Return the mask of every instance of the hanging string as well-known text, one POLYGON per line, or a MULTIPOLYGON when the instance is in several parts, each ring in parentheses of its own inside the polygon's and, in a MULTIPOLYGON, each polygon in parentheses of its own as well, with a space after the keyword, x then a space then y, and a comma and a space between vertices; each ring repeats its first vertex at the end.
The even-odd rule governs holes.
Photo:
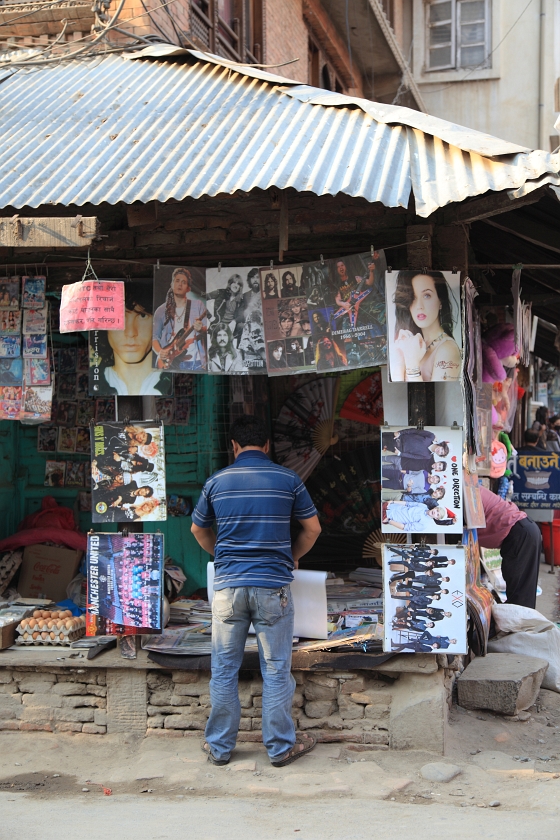
POLYGON ((90 259, 90 250, 88 249, 87 261, 86 264, 83 276, 82 277, 82 282, 92 279, 98 281, 99 278, 95 272, 90 259))

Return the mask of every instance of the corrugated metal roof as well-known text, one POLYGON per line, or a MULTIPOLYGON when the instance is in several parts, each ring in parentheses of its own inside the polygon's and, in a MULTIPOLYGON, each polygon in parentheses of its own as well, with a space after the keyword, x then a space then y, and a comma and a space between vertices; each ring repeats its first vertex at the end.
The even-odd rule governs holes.
POLYGON ((167 58, 127 61, 115 55, 20 71, 0 84, 0 206, 75 205, 194 198, 274 186, 321 195, 343 193, 392 206, 407 207, 412 189, 418 214, 427 216, 440 206, 492 190, 530 190, 533 182, 559 184, 560 157, 540 151, 519 151, 498 158, 496 149, 512 147, 497 141, 420 113, 384 105, 332 95, 285 80, 259 71, 243 74, 216 57, 204 62, 197 53, 194 65, 167 58), (493 158, 478 153, 482 144, 493 158), (467 135, 475 149, 465 148, 467 135))

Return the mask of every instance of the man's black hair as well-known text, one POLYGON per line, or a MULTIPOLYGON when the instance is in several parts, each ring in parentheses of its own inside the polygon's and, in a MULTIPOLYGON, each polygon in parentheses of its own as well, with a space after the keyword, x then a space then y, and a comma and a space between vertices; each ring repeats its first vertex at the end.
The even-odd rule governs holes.
POLYGON ((234 420, 230 427, 230 439, 236 442, 242 448, 253 446, 264 448, 269 438, 265 424, 261 419, 251 415, 243 415, 234 420))
POLYGON ((150 492, 146 494, 144 494, 146 498, 153 496, 153 492, 154 492, 152 487, 148 485, 143 485, 140 489, 147 490, 150 492))
POLYGON ((536 444, 539 440, 540 434, 537 430, 527 429, 524 434, 524 442, 527 444, 536 444))

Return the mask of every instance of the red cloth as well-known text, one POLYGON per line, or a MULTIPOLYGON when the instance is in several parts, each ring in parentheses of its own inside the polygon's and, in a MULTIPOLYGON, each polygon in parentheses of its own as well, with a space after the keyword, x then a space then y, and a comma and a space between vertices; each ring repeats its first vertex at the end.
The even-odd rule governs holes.
POLYGON ((500 548, 502 543, 509 533, 512 527, 519 521, 527 517, 526 513, 518 509, 514 503, 508 502, 481 486, 480 490, 486 522, 486 527, 477 529, 478 540, 481 547, 486 548, 500 548))
POLYGON ((79 531, 75 523, 73 511, 69 508, 60 506, 52 496, 45 496, 42 501, 41 509, 35 513, 28 516, 19 524, 17 532, 4 540, 0 541, 0 551, 15 549, 28 545, 39 544, 47 541, 64 545, 70 548, 86 551, 87 547, 87 538, 85 534, 79 531))

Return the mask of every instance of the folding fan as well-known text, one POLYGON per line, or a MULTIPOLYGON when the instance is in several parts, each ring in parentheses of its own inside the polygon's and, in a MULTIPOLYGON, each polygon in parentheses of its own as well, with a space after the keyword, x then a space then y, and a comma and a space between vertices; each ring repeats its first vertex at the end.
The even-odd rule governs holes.
POLYGON ((338 388, 338 377, 326 377, 316 379, 303 385, 291 394, 282 407, 274 426, 274 451, 278 463, 296 472, 305 482, 329 448, 338 438, 333 438, 334 410, 336 405, 338 388))
POLYGON ((379 425, 383 422, 383 406, 382 383, 380 371, 376 371, 356 385, 346 398, 339 412, 340 417, 364 423, 379 425))
POLYGON ((362 549, 362 556, 364 560, 369 561, 374 560, 380 566, 382 566, 382 558, 383 544, 391 543, 394 544, 402 544, 406 543, 406 534, 385 534, 381 532, 381 529, 377 528, 368 535, 365 540, 362 549))

